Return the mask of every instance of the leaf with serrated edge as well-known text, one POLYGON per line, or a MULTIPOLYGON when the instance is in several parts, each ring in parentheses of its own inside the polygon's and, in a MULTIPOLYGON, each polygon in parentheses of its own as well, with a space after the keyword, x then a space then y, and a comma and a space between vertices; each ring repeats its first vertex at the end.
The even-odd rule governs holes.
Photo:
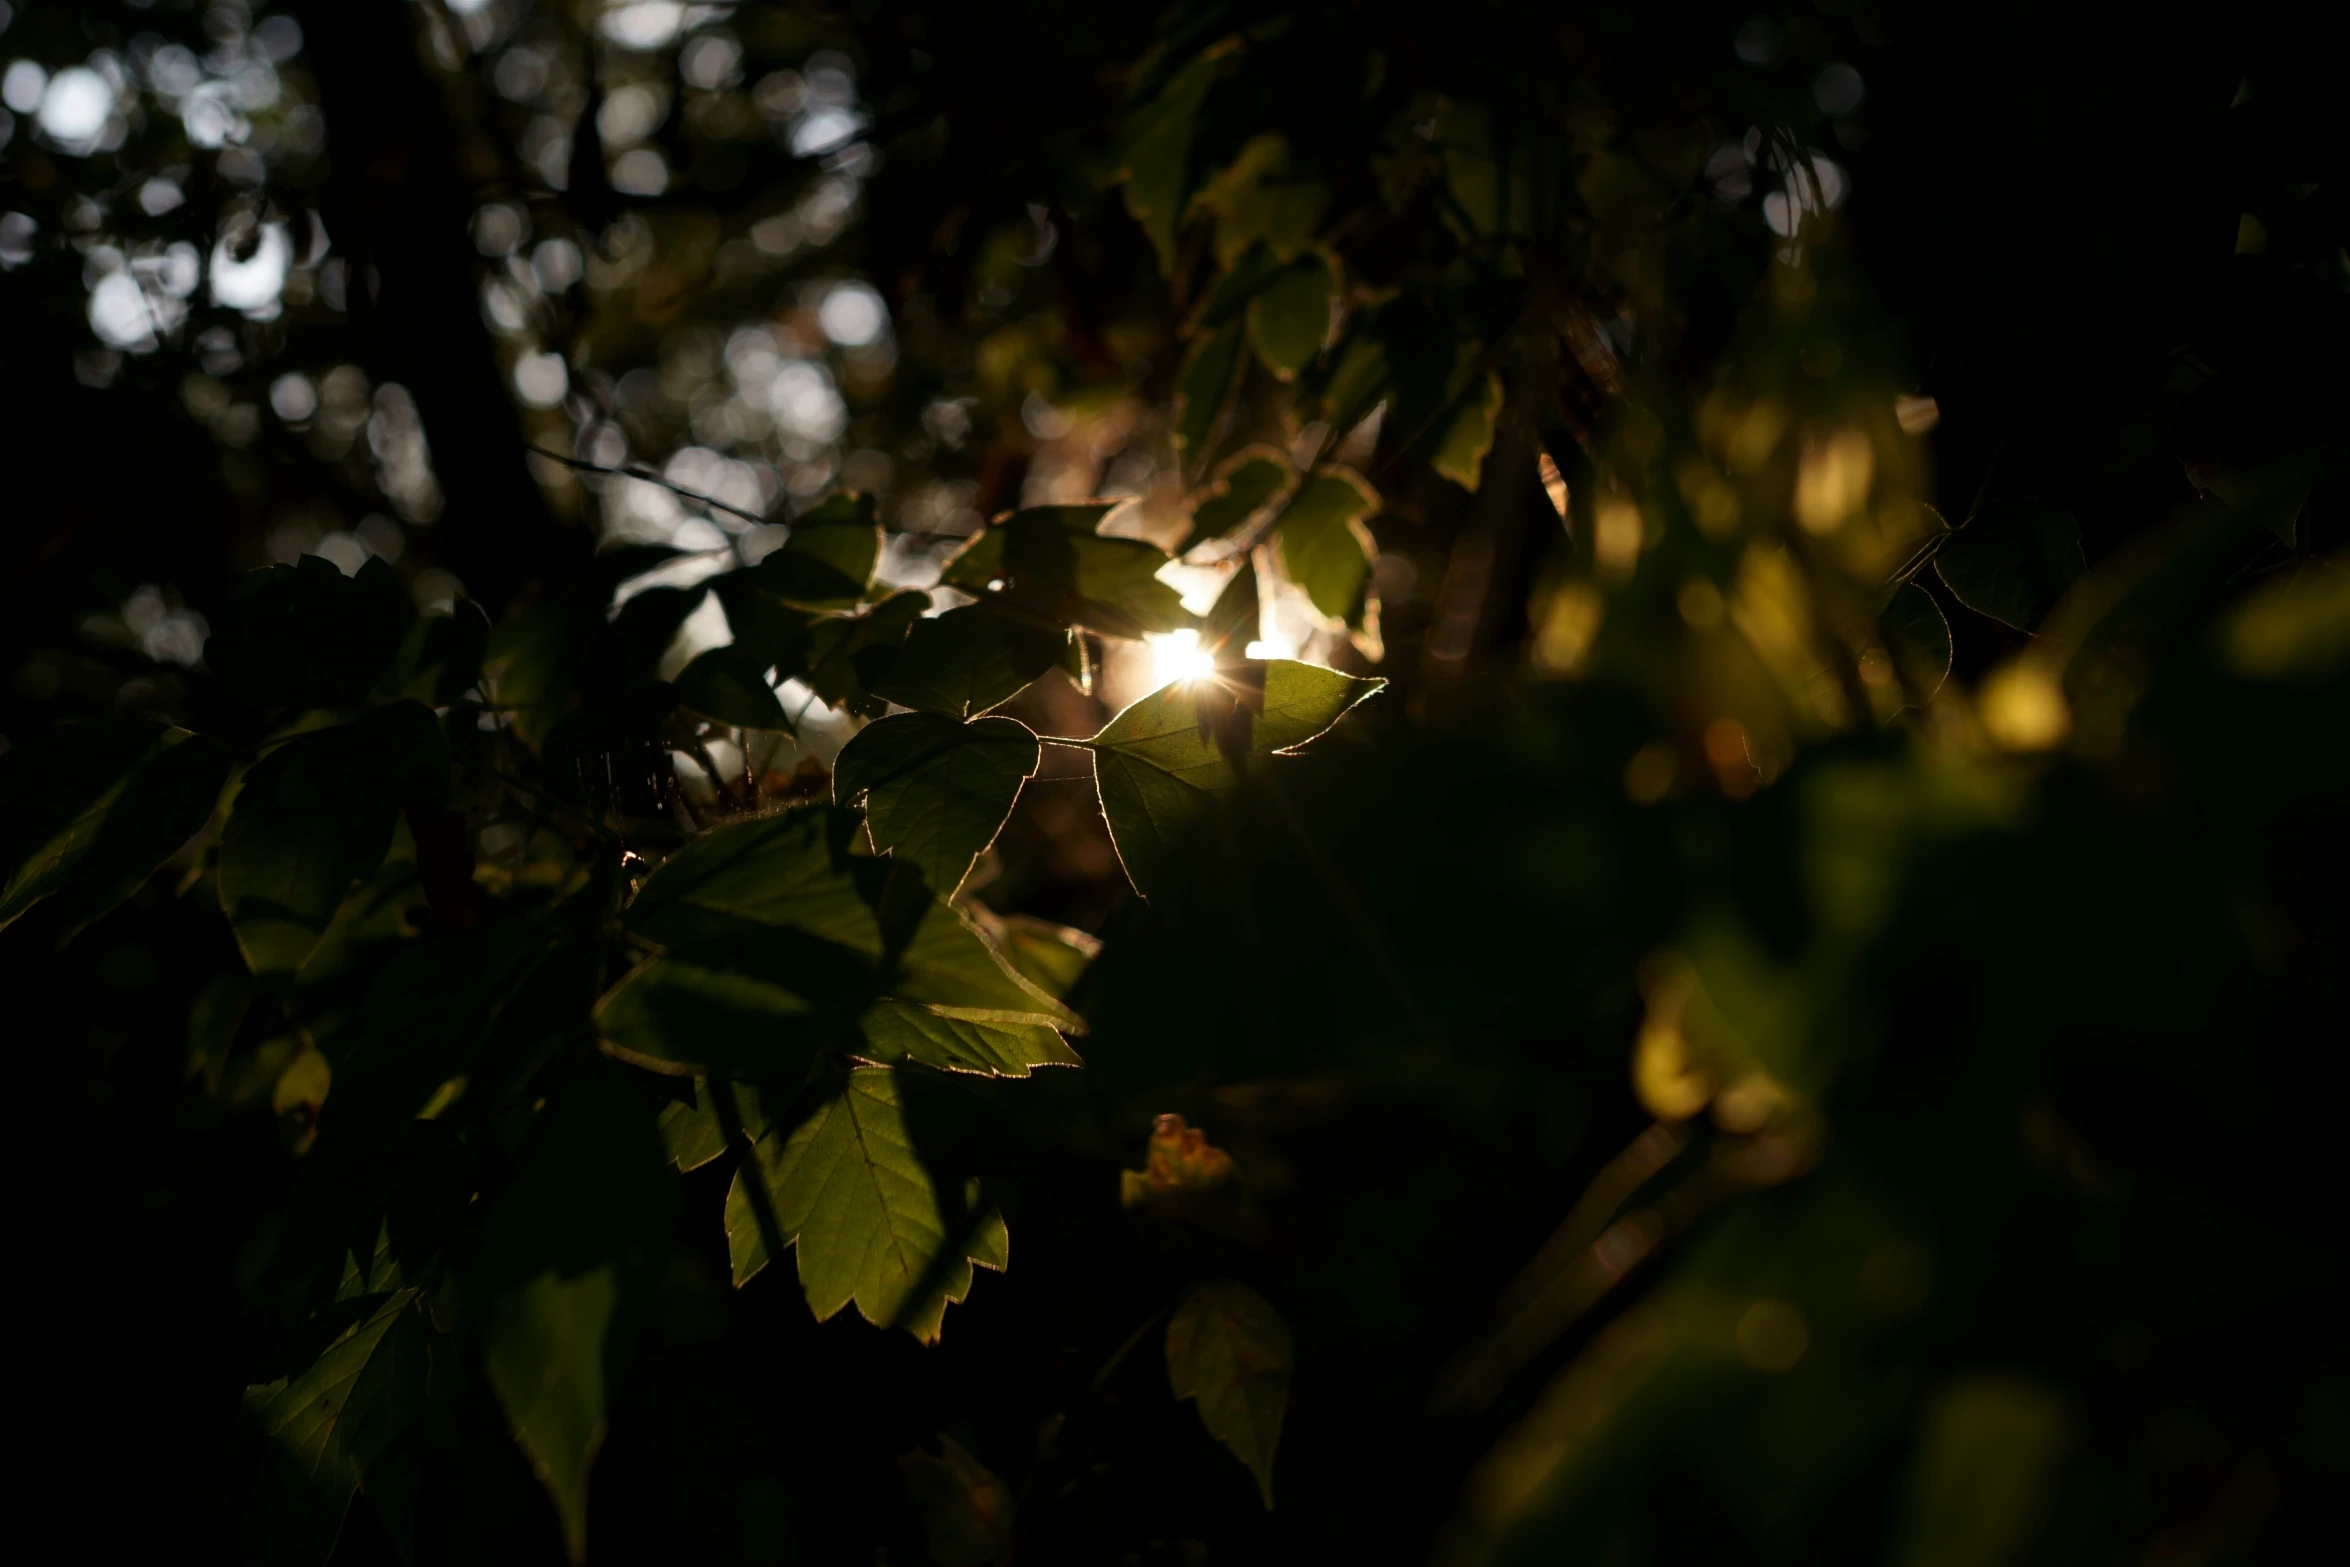
POLYGON ((1097 787, 1113 841, 1133 885, 1146 897, 1183 836, 1204 816, 1214 796, 1239 787, 1234 757, 1248 763, 1295 750, 1328 730, 1345 712, 1386 684, 1292 661, 1237 664, 1207 680, 1173 683, 1121 712, 1092 740, 1097 787))
POLYGON ((1007 915, 995 918, 995 943, 1023 976, 1054 997, 1064 997, 1100 951, 1099 939, 1083 931, 1024 915, 1007 915))
POLYGON ((782 1241, 794 1245, 802 1287, 816 1319, 827 1320, 852 1301, 867 1320, 881 1326, 901 1325, 927 1343, 939 1338, 947 1305, 965 1299, 972 1284, 972 1263, 1001 1269, 1008 1259, 1008 1242, 1000 1214, 986 1212, 944 1266, 933 1266, 950 1244, 935 1189, 910 1140, 892 1070, 881 1067, 854 1068, 842 1090, 787 1136, 773 1130, 754 1147, 755 1159, 738 1172, 726 1203, 726 1224, 735 1283, 745 1284, 772 1259, 748 1181, 762 1181, 782 1241), (926 1279, 931 1286, 919 1301, 908 1298, 926 1279))
POLYGON ((420 1327, 410 1312, 418 1292, 409 1288, 354 1308, 363 1315, 301 1372, 245 1389, 244 1402, 282 1463, 263 1521, 289 1558, 323 1562, 330 1554, 367 1467, 419 1412, 423 1401, 420 1327), (288 1483, 296 1494, 281 1494, 288 1483))
POLYGON ((840 753, 835 770, 835 795, 844 802, 865 796, 868 828, 875 848, 918 866, 938 895, 952 897, 1009 816, 1025 780, 1036 772, 1040 755, 1036 736, 1023 725, 1008 718, 982 718, 968 724, 936 714, 910 713, 883 718, 860 731, 840 753))
POLYGON ((1055 1029, 1036 1023, 1001 1021, 985 1016, 958 1015, 957 1009, 928 1007, 895 1001, 879 1003, 861 1025, 874 1058, 886 1061, 904 1057, 945 1071, 1020 1078, 1029 1076, 1032 1068, 1044 1066, 1082 1066, 1082 1060, 1055 1029))
POLYGON ((985 603, 968 605, 913 623, 903 649, 887 674, 873 683, 874 694, 902 706, 959 718, 973 717, 1010 699, 1054 666, 1064 654, 1067 631, 1033 626, 1011 619, 985 603))
POLYGON ((1166 1353, 1170 1383, 1176 1398, 1195 1400, 1205 1427, 1255 1474, 1265 1507, 1272 1507, 1271 1471, 1283 1420, 1294 1361, 1290 1332, 1277 1311, 1259 1294, 1234 1280, 1215 1280, 1196 1289, 1177 1310, 1166 1331, 1166 1353))

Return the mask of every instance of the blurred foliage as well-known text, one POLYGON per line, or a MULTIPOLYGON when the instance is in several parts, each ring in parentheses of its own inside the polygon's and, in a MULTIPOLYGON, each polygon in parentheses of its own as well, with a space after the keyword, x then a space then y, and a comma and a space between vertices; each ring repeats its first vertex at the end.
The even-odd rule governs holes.
POLYGON ((0 938, 26 1099, 18 1181, 43 1349, 78 1389, 45 1415, 41 1480, 113 1554, 278 1561, 1886 1561, 1917 1564, 2313 1559, 2350 1476, 2339 1234, 2350 755, 2350 272, 2320 7, 1504 6, 691 5, 664 0, 110 0, 76 7, 0 2, 0 384, 12 479, 0 710, 0 938))

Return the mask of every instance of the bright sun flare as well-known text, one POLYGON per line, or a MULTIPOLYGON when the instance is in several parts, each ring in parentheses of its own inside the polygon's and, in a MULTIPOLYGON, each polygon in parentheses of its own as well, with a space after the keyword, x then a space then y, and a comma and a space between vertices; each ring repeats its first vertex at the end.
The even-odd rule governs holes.
POLYGON ((1176 682, 1202 678, 1214 673, 1215 661, 1211 651, 1200 647, 1198 631, 1185 629, 1146 638, 1152 653, 1154 686, 1161 687, 1176 682))

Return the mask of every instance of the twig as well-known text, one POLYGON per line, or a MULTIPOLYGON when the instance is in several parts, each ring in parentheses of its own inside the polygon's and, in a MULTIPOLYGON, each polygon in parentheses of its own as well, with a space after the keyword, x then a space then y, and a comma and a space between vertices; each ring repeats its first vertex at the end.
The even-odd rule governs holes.
POLYGON ((656 485, 677 495, 757 525, 766 525, 770 519, 671 481, 654 471, 637 464, 617 466, 601 464, 551 451, 534 443, 525 443, 528 451, 576 471, 631 478, 656 485))

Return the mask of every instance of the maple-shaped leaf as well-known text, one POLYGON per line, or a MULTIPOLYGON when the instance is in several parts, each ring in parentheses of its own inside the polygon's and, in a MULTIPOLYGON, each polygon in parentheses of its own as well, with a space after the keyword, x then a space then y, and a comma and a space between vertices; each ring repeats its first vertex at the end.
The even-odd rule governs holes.
POLYGON ((965 1212, 951 1224, 908 1132, 894 1072, 886 1067, 859 1067, 851 1072, 843 1089, 788 1135, 771 1130, 754 1145, 755 1162, 738 1171, 726 1202, 726 1226, 735 1282, 739 1287, 760 1272, 784 1243, 795 1246, 803 1291, 818 1321, 828 1319, 852 1301, 866 1319, 880 1326, 902 1326, 927 1343, 938 1340, 947 1306, 968 1296, 976 1264, 1001 1271, 1008 1263, 1008 1233, 998 1212, 965 1212))
POLYGON ((1128 1207, 1162 1206, 1180 1203, 1191 1195, 1216 1191, 1230 1184, 1236 1169, 1228 1153, 1208 1143, 1202 1130, 1189 1126, 1181 1115, 1169 1113, 1156 1117, 1143 1171, 1121 1171, 1121 1202, 1128 1207))
POLYGON ((1265 1507, 1272 1507, 1271 1470, 1285 1411, 1293 1362, 1292 1336, 1278 1312, 1261 1295, 1235 1280, 1215 1280, 1198 1287, 1177 1310, 1167 1327, 1166 1352, 1170 1382, 1177 1399, 1195 1399, 1205 1427, 1255 1473, 1265 1507))

